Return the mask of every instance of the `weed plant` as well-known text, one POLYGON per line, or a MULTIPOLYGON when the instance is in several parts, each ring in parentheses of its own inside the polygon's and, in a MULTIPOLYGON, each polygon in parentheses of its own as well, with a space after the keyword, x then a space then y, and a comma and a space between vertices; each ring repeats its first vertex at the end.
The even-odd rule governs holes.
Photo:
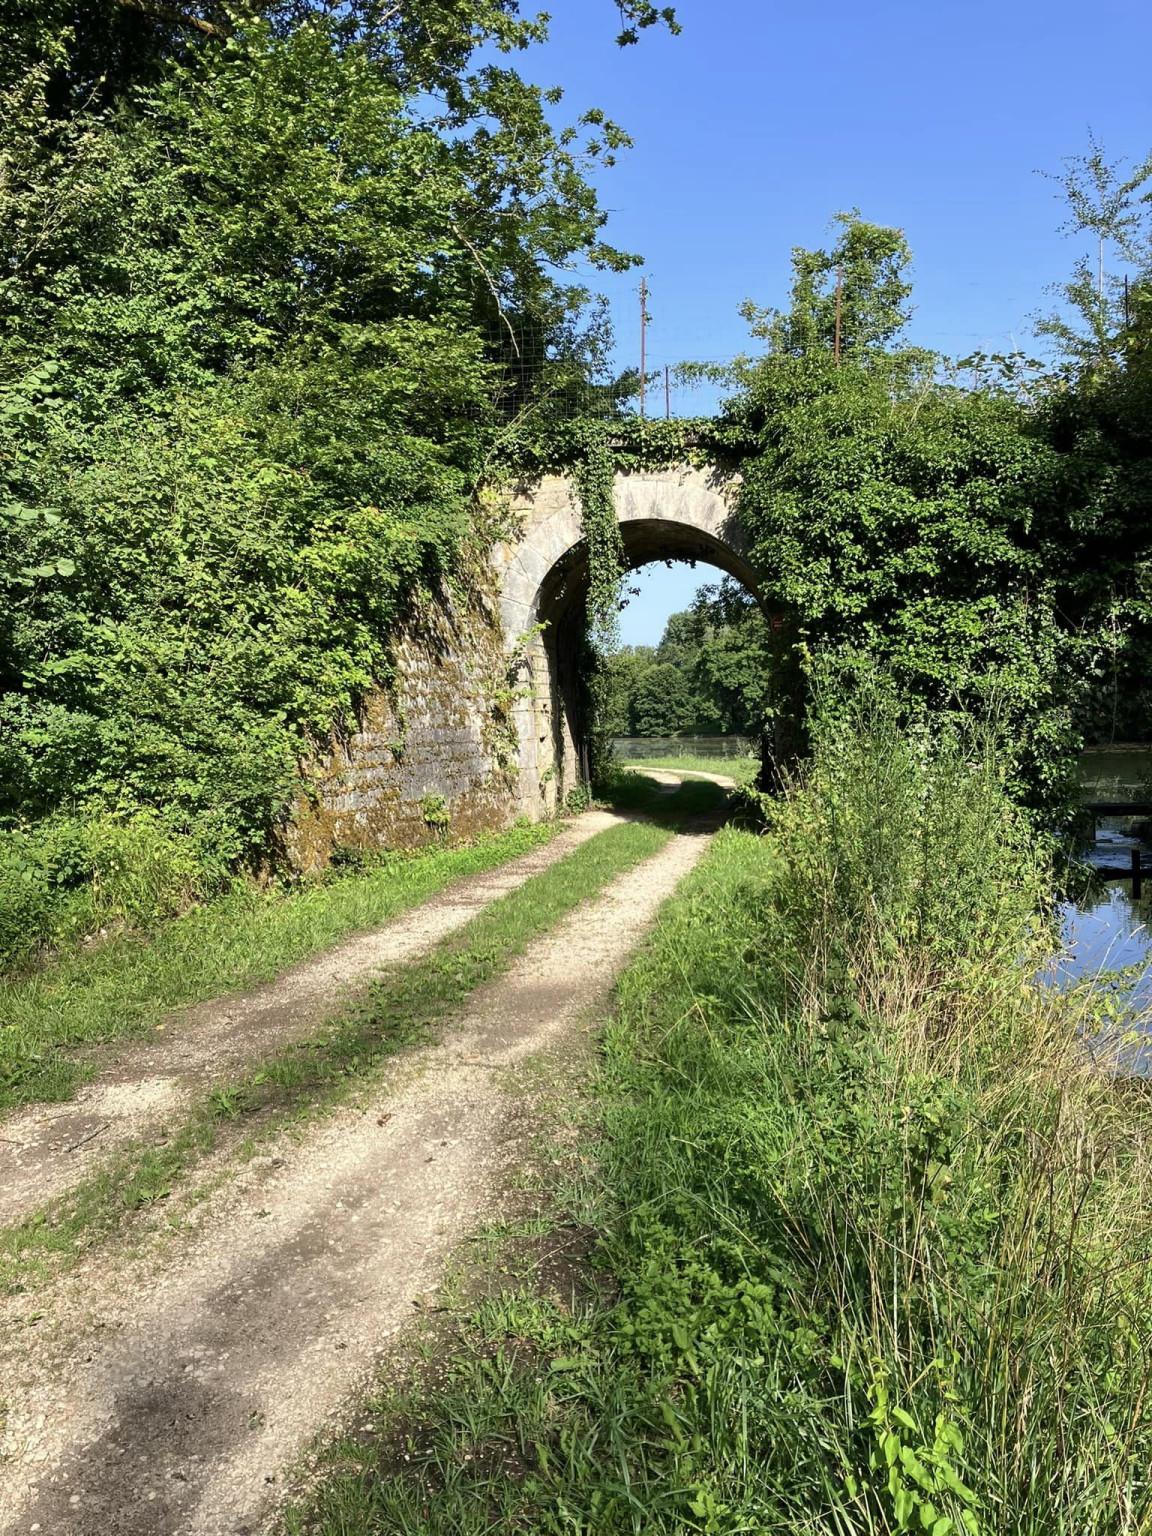
POLYGON ((771 810, 767 836, 725 829, 622 981, 594 1109, 603 1134, 596 1175, 566 1192, 568 1217, 598 1232, 590 1290, 581 1305, 522 1291, 483 1303, 432 1392, 384 1395, 374 1406, 378 1435, 338 1445, 317 1492, 285 1518, 291 1532, 551 1533, 819 1533, 823 1536, 1135 1536, 1152 1528, 1150 1116, 1146 1086, 1094 1070, 1081 1044, 1092 1002, 1038 990, 1029 979, 1049 944, 1047 867, 1026 820, 1008 798, 993 746, 954 728, 909 735, 883 706, 862 705, 818 726, 814 765, 771 810))

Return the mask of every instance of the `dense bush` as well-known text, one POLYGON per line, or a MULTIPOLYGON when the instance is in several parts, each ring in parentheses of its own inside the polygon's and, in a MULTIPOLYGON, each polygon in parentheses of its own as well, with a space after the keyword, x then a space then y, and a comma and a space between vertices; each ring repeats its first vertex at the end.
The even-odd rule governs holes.
MULTIPOLYGON (((910 291, 903 235, 841 214, 841 235, 831 251, 795 251, 791 306, 786 312, 746 310, 766 352, 736 369, 739 388, 714 432, 742 461, 741 513, 769 605, 792 614, 815 669, 850 674, 882 665, 896 682, 914 719, 945 711, 997 720, 1013 757, 1017 791, 1050 814, 1066 810, 1072 797, 1071 764, 1083 734, 1145 733, 1138 712, 1146 681, 1152 467, 1148 430, 1149 358, 1146 283, 1137 281, 1130 306, 1117 280, 1115 312, 1075 366, 1045 372, 1021 356, 969 359, 970 370, 901 343, 910 291)), ((1119 200, 1110 216, 1145 233, 1125 250, 1129 260, 1152 271, 1146 213, 1119 200)), ((1082 285, 1072 285, 1069 298, 1084 300, 1082 285)), ((1086 298, 1098 323, 1094 286, 1086 298)))
POLYGON ((143 809, 131 816, 59 814, 39 821, 33 829, 0 830, 0 966, 24 960, 45 944, 61 944, 105 929, 122 926, 148 926, 181 912, 188 904, 227 883, 230 868, 218 849, 190 837, 176 835, 157 814, 143 809))
POLYGON ((1013 747, 1019 786, 1035 803, 1058 806, 1066 796, 1077 737, 1075 711, 1090 668, 1091 638, 1065 624, 1060 607, 1075 556, 1069 540, 1052 535, 1057 457, 1027 410, 1012 398, 963 391, 916 373, 909 360, 882 356, 837 367, 824 355, 770 357, 748 374, 745 388, 731 406, 731 431, 750 435, 754 445, 745 462, 741 509, 769 602, 794 615, 801 640, 824 667, 853 671, 879 664, 889 671, 915 715, 951 711, 998 719, 1013 747))
MULTIPOLYGON (((634 1391, 632 1442, 647 1424, 657 1446, 631 1464, 629 1487, 660 1511, 653 1529, 986 1532, 1141 1532, 1150 1515, 1148 1214, 1145 1201, 1152 1131, 1141 1093, 1121 1091, 1089 1061, 1077 1036, 1093 1016, 1033 988, 1027 975, 1052 943, 1043 919, 1047 872, 986 736, 907 734, 893 706, 876 695, 863 707, 817 725, 814 765, 777 809, 767 846, 731 850, 721 923, 706 884, 662 946, 695 979, 673 1000, 658 992, 659 957, 630 980, 615 1046, 623 1091, 611 1120, 609 1167, 619 1215, 606 1251, 625 1294, 602 1334, 600 1361, 617 1402, 634 1391)), ((602 1495, 621 1488, 599 1459, 602 1495)))
MULTIPOLYGON (((181 26, 178 6, 128 16, 111 0, 92 26, 61 3, 0 25, 7 52, 0 76, 0 821, 30 858, 35 825, 60 813, 100 828, 154 825, 161 840, 183 836, 208 877, 267 855, 312 745, 352 719, 367 689, 388 682, 395 626, 418 590, 433 590, 467 543, 491 538, 475 500, 505 421, 529 406, 544 375, 580 376, 600 333, 581 320, 586 294, 554 276, 577 253, 597 265, 629 262, 601 241, 603 218, 585 171, 623 142, 621 132, 593 111, 571 132, 550 126, 547 96, 498 59, 543 34, 498 0, 454 8, 302 5, 258 7, 240 26, 227 6, 206 33, 181 26)), ((25 891, 7 926, 35 926, 40 905, 25 891)), ((625 19, 650 26, 659 14, 643 4, 623 7, 625 19)), ((55 870, 54 833, 45 822, 42 864, 55 870)))

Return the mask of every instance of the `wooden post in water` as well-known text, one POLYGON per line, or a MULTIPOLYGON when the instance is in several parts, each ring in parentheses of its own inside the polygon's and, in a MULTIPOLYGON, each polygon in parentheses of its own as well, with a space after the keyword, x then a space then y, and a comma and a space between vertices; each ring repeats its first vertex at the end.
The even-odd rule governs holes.
POLYGON ((1142 897, 1142 878, 1141 851, 1137 848, 1131 851, 1131 864, 1132 896, 1135 901, 1142 897))

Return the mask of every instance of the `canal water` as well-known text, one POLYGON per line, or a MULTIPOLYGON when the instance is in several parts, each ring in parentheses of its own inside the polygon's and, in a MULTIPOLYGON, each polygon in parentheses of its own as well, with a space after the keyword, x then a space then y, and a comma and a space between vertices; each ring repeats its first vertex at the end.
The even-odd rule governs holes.
MULTIPOLYGON (((1096 883, 1077 902, 1065 902, 1061 910, 1061 926, 1065 952, 1060 961, 1060 974, 1073 982, 1152 962, 1152 910, 1147 893, 1139 902, 1133 900, 1129 880, 1106 880, 1096 883)), ((1132 850, 1140 850, 1152 891, 1152 840, 1134 830, 1132 822, 1119 818, 1107 818, 1098 826, 1094 842, 1082 856, 1086 863, 1100 870, 1129 868, 1132 850)), ((1134 982, 1133 1003, 1152 1007, 1152 973, 1134 982)))
POLYGON ((1116 746, 1087 748, 1080 754, 1079 773, 1084 800, 1091 801, 1147 800, 1152 797, 1152 746, 1146 745, 1116 746))
MULTIPOLYGON (((1152 830, 1147 819, 1111 815, 1097 822, 1092 843, 1081 853, 1086 863, 1099 870, 1129 869, 1133 850, 1139 851, 1148 880, 1143 898, 1134 902, 1130 880, 1100 880, 1092 883, 1078 900, 1063 903, 1060 913, 1063 949, 1051 978, 1056 986, 1092 981, 1115 987, 1132 1028, 1148 1036, 1148 1046, 1125 1051, 1124 1068, 1145 1075, 1152 1074, 1152 886, 1152 830)), ((1086 750, 1079 761, 1082 793, 1085 802, 1121 803, 1152 798, 1152 750, 1145 746, 1086 750)))

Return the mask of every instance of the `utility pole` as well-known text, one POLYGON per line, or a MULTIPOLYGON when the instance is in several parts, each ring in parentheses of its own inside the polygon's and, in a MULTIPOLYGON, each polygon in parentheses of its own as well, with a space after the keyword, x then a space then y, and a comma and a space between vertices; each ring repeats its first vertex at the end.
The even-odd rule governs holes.
POLYGON ((670 387, 670 370, 667 364, 664 367, 665 400, 666 412, 666 420, 670 420, 671 412, 670 387))
POLYGON ((842 267, 838 265, 836 271, 834 355, 835 365, 839 369, 841 360, 842 291, 842 267))
POLYGON ((646 341, 648 320, 647 305, 648 291, 646 278, 642 277, 640 285, 640 399, 639 408, 641 420, 645 418, 646 388, 646 341))

